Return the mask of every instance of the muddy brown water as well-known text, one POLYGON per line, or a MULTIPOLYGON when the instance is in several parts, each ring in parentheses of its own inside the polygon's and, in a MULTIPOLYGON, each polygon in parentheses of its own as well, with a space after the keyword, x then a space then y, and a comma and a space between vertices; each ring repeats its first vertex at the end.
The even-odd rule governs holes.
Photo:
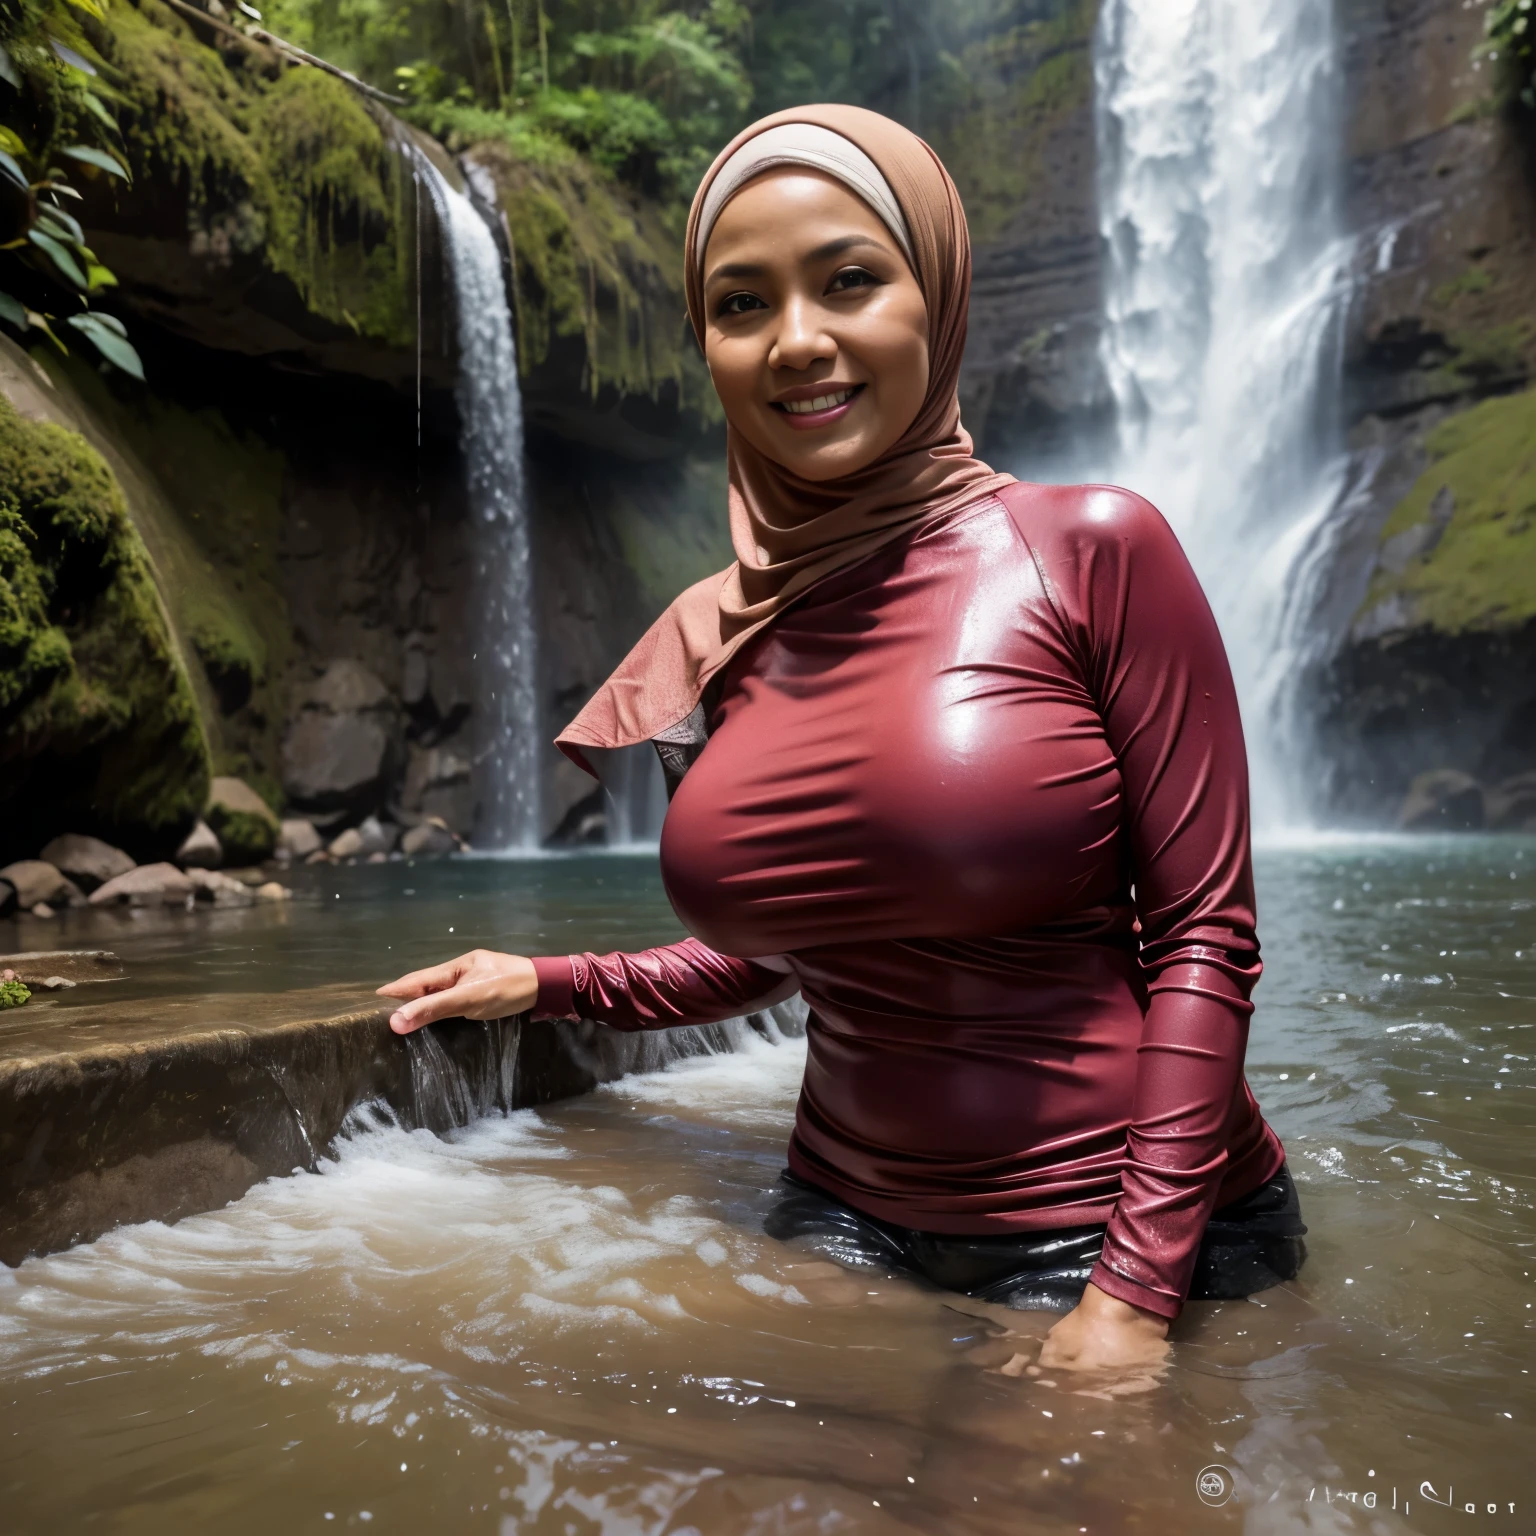
MULTIPOLYGON (((269 1181, 225 1209, 168 1227, 150 1223, 0 1274, 0 1529, 7 1531, 406 1531, 793 1536, 812 1533, 1415 1532, 1535 1529, 1536 1305, 1536 841, 1320 842, 1262 851, 1259 866, 1267 965, 1250 1053, 1249 1080, 1287 1145, 1312 1235, 1301 1282, 1251 1302, 1190 1306, 1162 1382, 1126 1399, 1084 1394, 1070 1378, 1011 1375, 1050 1320, 988 1308, 899 1280, 850 1276, 760 1234, 804 1059, 798 1041, 688 1062, 553 1108, 485 1120, 442 1139, 365 1116, 322 1172, 269 1181)), ((646 859, 327 872, 287 914, 212 914, 196 932, 124 918, 115 941, 134 987, 350 980, 466 942, 636 944, 676 933, 646 859)))

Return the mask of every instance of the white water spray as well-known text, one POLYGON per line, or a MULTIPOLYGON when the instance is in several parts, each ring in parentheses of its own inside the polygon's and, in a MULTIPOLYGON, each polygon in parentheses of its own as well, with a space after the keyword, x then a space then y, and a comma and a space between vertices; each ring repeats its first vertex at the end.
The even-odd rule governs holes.
POLYGON ((479 764, 481 791, 477 842, 492 848, 537 846, 541 832, 538 711, 530 545, 526 511, 522 417, 515 339, 497 243, 469 197, 456 191, 423 156, 418 162, 431 190, 448 253, 456 311, 459 364, 457 394, 470 507, 478 530, 476 539, 477 669, 486 724, 479 764))
POLYGON ((1105 0, 1095 45, 1101 229, 1107 245, 1103 361, 1118 408, 1119 437, 1112 477, 1153 499, 1174 525, 1210 597, 1230 652, 1249 736, 1256 818, 1270 826, 1307 821, 1305 748, 1295 686, 1323 638, 1313 633, 1311 594, 1342 484, 1343 461, 1333 424, 1340 312, 1347 290, 1349 247, 1338 231, 1339 136, 1332 0, 1105 0))

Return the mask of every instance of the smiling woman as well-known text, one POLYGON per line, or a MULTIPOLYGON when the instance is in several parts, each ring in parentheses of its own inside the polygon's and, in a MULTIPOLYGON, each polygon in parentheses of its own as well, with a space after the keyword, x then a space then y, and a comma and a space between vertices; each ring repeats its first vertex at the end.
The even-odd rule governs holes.
POLYGON ((660 845, 668 898, 695 938, 637 954, 526 957, 476 953, 390 985, 400 1032, 450 1015, 578 1017, 636 1030, 724 1020, 800 991, 808 1005, 806 1074, 769 1235, 804 1242, 852 1267, 895 1270, 1011 1307, 1063 1309, 1037 1365, 1146 1374, 1186 1298, 1241 1297, 1296 1276, 1305 1229, 1283 1151, 1243 1079, 1250 991, 1258 976, 1244 746, 1230 674, 1212 615, 1177 542, 1153 507, 1115 488, 1020 485, 975 458, 956 397, 970 282, 969 240, 955 187, 929 148, 896 124, 850 107, 813 107, 765 118, 726 148, 696 194, 687 239, 689 312, 726 412, 734 566, 683 593, 559 739, 577 762, 650 738, 674 790, 660 845))

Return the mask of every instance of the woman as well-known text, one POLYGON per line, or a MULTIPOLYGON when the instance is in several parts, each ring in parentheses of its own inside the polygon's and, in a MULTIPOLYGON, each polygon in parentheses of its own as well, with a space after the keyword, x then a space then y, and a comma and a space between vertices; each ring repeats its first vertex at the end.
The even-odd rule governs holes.
POLYGON ((1012 1305, 1066 1305, 1039 1358, 1042 1367, 1135 1368, 1155 1361, 1186 1296, 1241 1296, 1294 1275, 1305 1253, 1294 1185, 1242 1075, 1250 991, 1260 972, 1250 868, 1245 758, 1234 690, 1210 610, 1174 537, 1151 506, 1120 489, 1021 485, 976 459, 956 402, 970 281, 969 238, 956 188, 928 147, 894 123, 856 108, 823 106, 776 113, 741 133, 703 178, 686 233, 688 309, 727 417, 733 564, 680 596, 559 739, 574 760, 651 739, 674 791, 660 846, 667 893, 694 938, 642 954, 528 958, 477 952, 386 986, 400 1033, 448 1016, 583 1017, 630 1029, 707 1023, 801 992, 810 1008, 807 1069, 772 1234, 809 1236, 843 1262, 881 1264, 1012 1305))

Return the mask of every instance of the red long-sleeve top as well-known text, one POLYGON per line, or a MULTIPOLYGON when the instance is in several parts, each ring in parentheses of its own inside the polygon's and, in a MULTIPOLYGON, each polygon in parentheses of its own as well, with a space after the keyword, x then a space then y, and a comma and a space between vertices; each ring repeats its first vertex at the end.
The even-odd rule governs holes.
POLYGON ((935 520, 816 586, 731 662, 711 718, 709 741, 678 787, 663 828, 660 860, 670 900, 695 938, 640 954, 540 958, 537 1016, 589 1018, 627 1029, 699 1024, 746 1012, 800 990, 809 1006, 807 1066, 787 1161, 795 1173, 871 1215, 930 1232, 991 1235, 1108 1222, 1103 1254, 1091 1277, 1106 1292, 1170 1318, 1179 1313, 1209 1213, 1276 1175, 1285 1155, 1243 1080, 1250 991, 1260 972, 1250 860, 1246 764, 1237 702, 1215 620, 1175 537, 1150 504, 1114 488, 1016 486, 935 520))

